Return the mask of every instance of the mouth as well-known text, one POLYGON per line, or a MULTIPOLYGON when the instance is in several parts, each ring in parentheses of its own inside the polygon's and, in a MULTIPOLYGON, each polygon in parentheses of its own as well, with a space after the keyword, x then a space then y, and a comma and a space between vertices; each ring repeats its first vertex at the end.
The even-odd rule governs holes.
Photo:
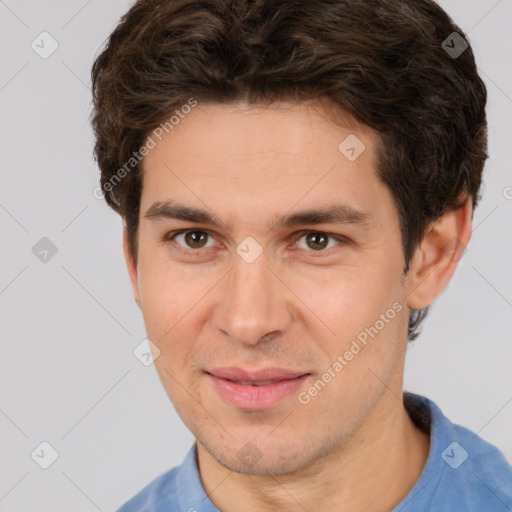
MULTIPOLYGON (((242 385, 262 386, 272 384, 280 381, 276 381, 268 380, 269 381, 250 382, 252 381, 246 382, 244 382, 230 381, 242 385)), ((225 379, 228 380, 230 379, 225 379)))
POLYGON ((249 371, 238 368, 230 367, 215 369, 205 372, 207 377, 213 385, 215 391, 225 403, 233 407, 244 410, 266 410, 276 407, 288 397, 298 391, 304 382, 311 374, 307 372, 276 368, 271 368, 255 371, 249 371))

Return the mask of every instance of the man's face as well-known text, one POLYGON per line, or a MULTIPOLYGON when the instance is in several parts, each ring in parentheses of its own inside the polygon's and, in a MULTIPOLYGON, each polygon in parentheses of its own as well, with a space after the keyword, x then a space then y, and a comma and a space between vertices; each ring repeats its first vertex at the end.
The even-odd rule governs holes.
POLYGON ((343 127, 332 123, 318 105, 316 109, 293 103, 284 103, 262 108, 250 108, 245 105, 198 105, 145 157, 139 233, 137 275, 133 278, 137 300, 142 310, 148 336, 162 352, 154 363, 167 393, 189 430, 217 461, 234 471, 260 474, 296 471, 334 450, 377 414, 390 389, 400 395, 408 319, 399 219, 390 193, 376 176, 376 133, 355 123, 343 127), (182 206, 204 210, 221 224, 172 218, 171 209, 162 207, 166 202, 170 207, 182 206), (295 222, 278 222, 303 212, 325 210, 335 206, 346 215, 334 222, 295 218, 295 222), (367 147, 358 157, 361 146, 352 138, 338 146, 352 133, 367 147), (188 230, 172 239, 175 231, 188 230))

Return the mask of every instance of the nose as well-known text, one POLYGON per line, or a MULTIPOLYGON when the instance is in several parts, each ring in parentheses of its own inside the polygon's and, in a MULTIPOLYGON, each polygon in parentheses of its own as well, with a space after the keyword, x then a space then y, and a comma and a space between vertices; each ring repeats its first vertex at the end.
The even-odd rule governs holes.
POLYGON ((256 261, 249 263, 236 254, 232 269, 226 277, 223 288, 218 292, 222 295, 220 302, 215 309, 215 326, 232 340, 248 346, 255 345, 270 335, 277 336, 286 332, 292 322, 292 305, 290 299, 291 293, 276 276, 279 272, 271 268, 264 252, 256 261))

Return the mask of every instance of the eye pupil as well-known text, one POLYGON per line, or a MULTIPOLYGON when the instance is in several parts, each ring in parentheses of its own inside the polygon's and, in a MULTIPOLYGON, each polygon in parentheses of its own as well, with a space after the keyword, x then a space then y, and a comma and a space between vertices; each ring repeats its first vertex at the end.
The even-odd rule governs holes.
POLYGON ((316 232, 312 232, 312 233, 307 234, 307 240, 308 246, 310 241, 313 241, 313 243, 321 246, 315 248, 310 245, 310 247, 316 250, 318 250, 322 249, 326 247, 328 243, 328 237, 321 233, 316 232), (321 242, 318 241, 319 237, 323 241, 321 242))
POLYGON ((185 235, 185 239, 187 244, 192 247, 201 247, 205 244, 200 242, 205 242, 207 234, 203 232, 199 231, 188 231, 185 235))

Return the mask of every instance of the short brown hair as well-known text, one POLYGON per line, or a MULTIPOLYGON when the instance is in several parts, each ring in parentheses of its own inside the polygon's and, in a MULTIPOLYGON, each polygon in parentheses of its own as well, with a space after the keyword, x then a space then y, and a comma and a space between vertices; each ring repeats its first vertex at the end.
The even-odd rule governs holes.
MULTIPOLYGON (((91 121, 96 135, 95 154, 107 203, 125 219, 131 255, 137 262, 137 235, 142 184, 142 162, 137 162, 112 186, 112 179, 141 146, 148 135, 172 113, 190 100, 221 104, 243 100, 253 104, 283 100, 305 101, 313 99, 328 99, 350 115, 379 132, 378 176, 392 193, 399 215, 406 273, 415 250, 430 224, 444 213, 459 207, 468 196, 477 205, 484 164, 487 157, 486 87, 479 76, 470 44, 458 57, 448 52, 443 41, 454 47, 454 31, 459 45, 468 37, 433 0, 138 0, 121 19, 92 68, 94 110, 91 121)), ((410 311, 409 340, 416 339, 418 326, 427 313, 427 309, 410 311)))

